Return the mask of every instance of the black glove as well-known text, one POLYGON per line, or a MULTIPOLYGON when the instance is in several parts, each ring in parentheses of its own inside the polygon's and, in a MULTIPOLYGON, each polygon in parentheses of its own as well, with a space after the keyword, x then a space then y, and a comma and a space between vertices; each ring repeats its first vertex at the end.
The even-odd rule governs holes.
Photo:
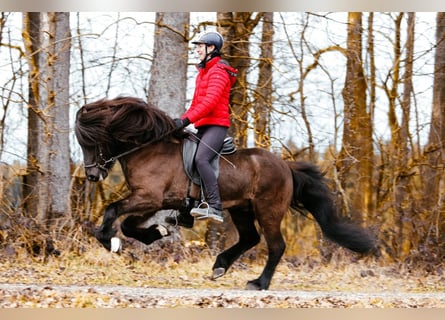
POLYGON ((176 118, 174 121, 176 129, 182 129, 190 124, 190 120, 187 118, 184 119, 176 118))

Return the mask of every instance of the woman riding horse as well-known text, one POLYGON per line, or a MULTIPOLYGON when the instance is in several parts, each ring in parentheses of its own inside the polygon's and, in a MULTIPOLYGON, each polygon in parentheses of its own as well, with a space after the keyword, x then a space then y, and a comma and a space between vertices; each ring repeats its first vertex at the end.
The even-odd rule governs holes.
MULTIPOLYGON (((75 133, 83 152, 86 177, 92 181, 104 180, 115 161, 119 161, 130 192, 128 196, 106 207, 101 225, 96 231, 96 237, 108 250, 112 249, 111 240, 117 233, 119 217, 126 216, 119 226, 123 234, 148 244, 168 234, 166 227, 155 225, 145 228, 144 223, 158 211, 168 209, 178 210, 183 208, 188 193, 189 179, 184 170, 182 160, 182 145, 186 137, 183 132, 177 130, 174 121, 164 112, 140 99, 131 97, 119 97, 114 99, 104 99, 84 105, 76 114, 75 133)), ((281 231, 281 221, 290 208, 310 212, 326 237, 355 252, 366 253, 374 249, 375 239, 366 229, 347 221, 338 214, 330 191, 317 167, 309 163, 284 161, 269 151, 258 148, 238 149, 226 158, 232 165, 225 161, 220 162, 218 183, 220 187, 222 207, 228 211, 238 232, 238 242, 218 255, 213 266, 213 279, 225 274, 232 264, 245 252, 260 242, 258 225, 267 244, 268 252, 267 262, 260 276, 248 282, 247 289, 268 290, 273 275, 285 249, 285 244, 281 231)))

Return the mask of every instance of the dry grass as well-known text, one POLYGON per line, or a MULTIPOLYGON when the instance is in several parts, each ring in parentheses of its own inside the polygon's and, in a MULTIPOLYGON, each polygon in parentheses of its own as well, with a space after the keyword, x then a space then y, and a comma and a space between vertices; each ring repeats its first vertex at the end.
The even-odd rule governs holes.
MULTIPOLYGON (((0 254, 0 279, 1 283, 100 285, 117 285, 141 287, 172 288, 198 288, 243 289, 247 281, 256 278, 261 273, 265 260, 261 253, 253 251, 247 253, 238 260, 225 276, 215 281, 210 280, 211 269, 215 258, 207 247, 196 241, 190 242, 173 242, 165 241, 148 246, 132 242, 126 242, 124 251, 119 255, 108 252, 99 245, 94 238, 76 239, 76 245, 68 246, 60 241, 55 243, 56 248, 69 248, 69 250, 61 250, 59 255, 49 255, 45 259, 44 255, 32 256, 25 247, 18 247, 13 251, 4 248, 0 254)), ((341 291, 358 292, 445 292, 445 278, 442 268, 428 273, 421 267, 417 268, 399 264, 387 265, 372 258, 365 258, 357 260, 355 256, 342 249, 337 249, 329 263, 324 263, 315 250, 308 256, 291 256, 287 252, 278 267, 271 286, 273 290, 341 291)))
POLYGON ((402 298, 398 295, 389 299, 385 293, 443 293, 445 289, 445 278, 442 267, 429 272, 419 265, 415 268, 407 264, 387 264, 372 257, 359 259, 354 255, 341 248, 335 249, 329 263, 324 262, 317 250, 305 248, 304 254, 296 255, 292 251, 286 252, 275 273, 270 290, 306 292, 321 292, 316 299, 299 297, 287 298, 271 294, 258 298, 249 295, 230 298, 230 290, 244 289, 246 282, 259 276, 265 264, 263 248, 253 249, 242 256, 224 276, 213 282, 210 278, 211 270, 215 257, 196 232, 192 241, 179 240, 175 242, 166 239, 148 246, 129 240, 124 241, 124 250, 120 255, 108 252, 92 237, 79 230, 54 242, 55 251, 50 254, 33 255, 28 239, 26 243, 14 242, 0 248, 0 283, 31 285, 17 289, 0 289, 0 307, 175 307, 182 306, 203 308, 208 307, 271 307, 275 308, 316 307, 431 307, 442 307, 444 301, 432 298, 402 298), (199 289, 218 289, 215 296, 189 296, 190 291, 184 291, 184 296, 169 296, 145 294, 150 288, 199 289), (74 286, 86 286, 81 289, 74 289, 70 292, 57 289, 55 285, 74 286), (139 294, 129 296, 127 287, 143 290, 139 294), (354 298, 357 293, 370 293, 369 298, 354 298), (345 293, 343 298, 330 296, 332 292, 345 293), (111 288, 106 292, 100 291, 96 285, 111 288), (36 284, 45 286, 32 287, 36 284))

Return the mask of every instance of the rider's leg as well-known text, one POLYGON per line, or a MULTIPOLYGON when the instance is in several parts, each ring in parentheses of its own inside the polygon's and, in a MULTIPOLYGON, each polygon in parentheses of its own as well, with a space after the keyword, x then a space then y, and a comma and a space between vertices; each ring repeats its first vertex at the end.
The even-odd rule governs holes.
POLYGON ((211 218, 219 222, 223 222, 222 213, 222 203, 219 190, 217 178, 214 170, 211 165, 211 162, 217 155, 222 146, 227 133, 228 128, 219 126, 207 126, 207 127, 199 129, 200 140, 195 158, 195 164, 200 175, 202 181, 208 207, 206 208, 194 208, 191 212, 192 216, 200 218, 211 218))

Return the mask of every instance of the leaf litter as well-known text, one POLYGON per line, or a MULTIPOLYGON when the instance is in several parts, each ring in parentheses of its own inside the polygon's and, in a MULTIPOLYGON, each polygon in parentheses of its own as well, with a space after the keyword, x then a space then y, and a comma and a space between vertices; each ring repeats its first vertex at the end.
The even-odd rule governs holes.
POLYGON ((140 307, 172 308, 179 307, 212 308, 228 307, 239 308, 308 308, 401 307, 405 308, 428 307, 445 307, 445 276, 441 267, 427 272, 421 266, 415 267, 408 264, 384 264, 370 258, 353 259, 345 253, 328 263, 309 255, 305 260, 285 256, 278 266, 269 291, 252 291, 244 290, 246 282, 259 276, 266 260, 251 253, 240 258, 224 276, 213 282, 210 278, 211 270, 215 257, 207 248, 197 245, 171 249, 170 244, 150 247, 133 245, 119 255, 108 252, 93 242, 86 250, 61 252, 59 256, 39 257, 31 256, 19 250, 13 256, 0 254, 0 307, 40 307, 44 308, 73 307, 91 308, 114 307, 140 307))

